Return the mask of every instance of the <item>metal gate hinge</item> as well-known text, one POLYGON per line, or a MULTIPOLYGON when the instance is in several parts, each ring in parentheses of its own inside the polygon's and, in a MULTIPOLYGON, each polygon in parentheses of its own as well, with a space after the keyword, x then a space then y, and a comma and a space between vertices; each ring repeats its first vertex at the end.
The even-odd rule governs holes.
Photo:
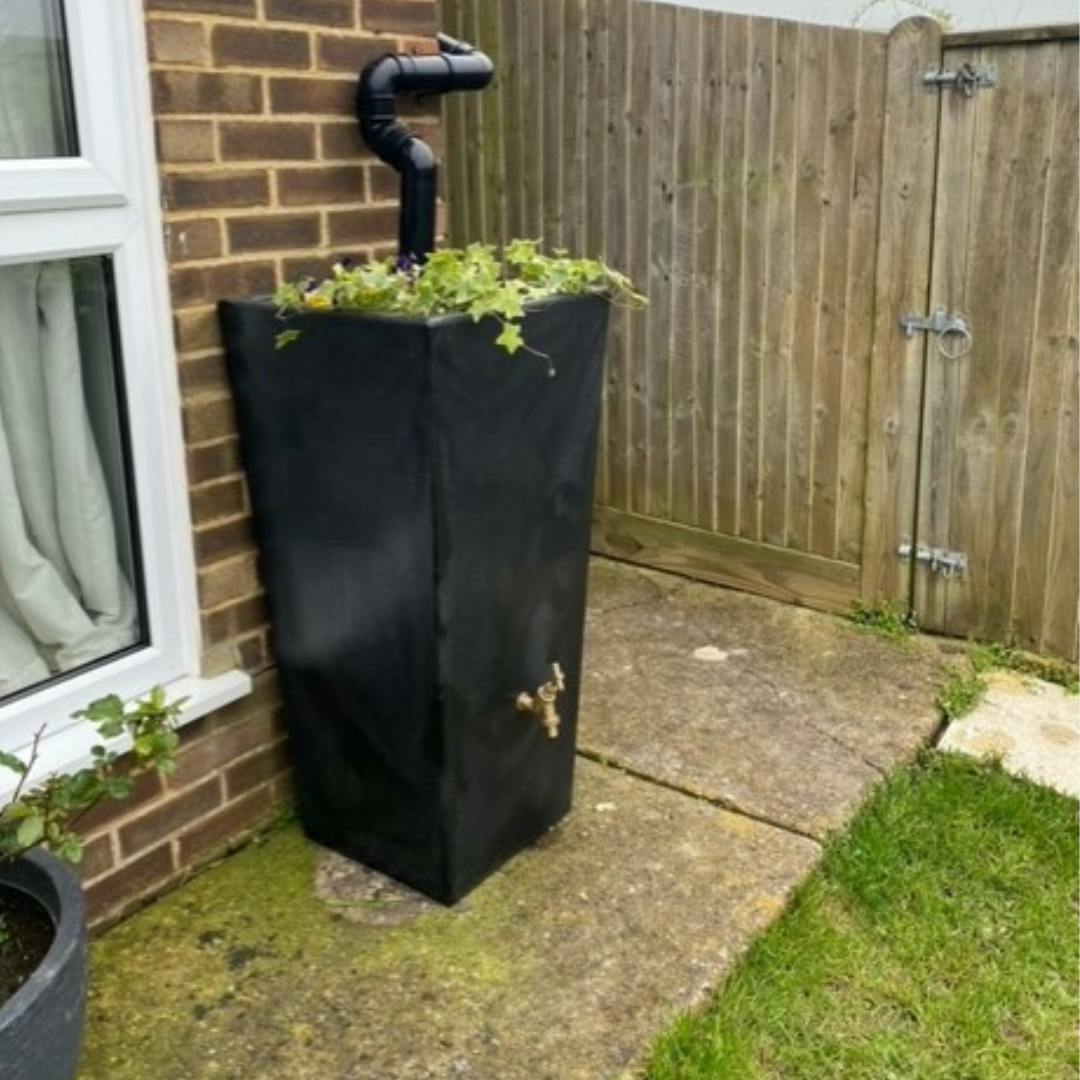
POLYGON ((957 89, 966 97, 973 97, 980 88, 990 88, 998 86, 998 75, 996 67, 976 65, 966 62, 960 64, 957 69, 932 69, 924 73, 923 82, 928 91, 939 89, 957 89))
POLYGON ((973 340, 970 322, 965 316, 949 312, 943 307, 939 307, 929 316, 921 316, 911 313, 902 316, 898 322, 906 337, 911 338, 918 332, 932 333, 937 335, 937 351, 944 358, 953 360, 962 358, 971 350, 973 340), (950 346, 945 343, 950 335, 956 335, 960 340, 954 345, 950 346))
POLYGON ((967 557, 966 553, 940 548, 933 548, 922 545, 913 546, 910 542, 902 542, 898 549, 898 556, 903 559, 910 559, 913 555, 916 562, 927 565, 931 572, 947 578, 962 577, 967 568, 967 557))

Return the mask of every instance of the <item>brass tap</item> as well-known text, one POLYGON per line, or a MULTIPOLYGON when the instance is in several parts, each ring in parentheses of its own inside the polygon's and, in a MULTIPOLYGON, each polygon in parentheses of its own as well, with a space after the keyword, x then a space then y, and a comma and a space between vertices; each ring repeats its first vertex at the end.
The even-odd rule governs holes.
POLYGON ((516 709, 521 712, 532 712, 539 720, 549 740, 557 738, 559 732, 560 718, 556 708, 557 696, 565 690, 565 680, 563 672, 559 664, 555 661, 552 665, 552 676, 550 680, 540 685, 533 695, 523 690, 516 699, 516 709))

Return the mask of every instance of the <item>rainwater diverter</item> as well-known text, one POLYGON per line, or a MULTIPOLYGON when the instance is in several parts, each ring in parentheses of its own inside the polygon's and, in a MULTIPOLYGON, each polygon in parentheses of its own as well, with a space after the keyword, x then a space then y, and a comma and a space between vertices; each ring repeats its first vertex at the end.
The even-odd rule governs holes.
POLYGON ((396 114, 396 95, 409 93, 424 96, 483 89, 491 82, 495 70, 490 58, 470 45, 440 33, 437 37, 440 53, 432 55, 387 54, 368 63, 361 73, 357 95, 357 115, 362 137, 372 151, 401 175, 399 235, 399 253, 402 258, 423 261, 434 247, 437 171, 436 156, 429 146, 399 121, 396 114))

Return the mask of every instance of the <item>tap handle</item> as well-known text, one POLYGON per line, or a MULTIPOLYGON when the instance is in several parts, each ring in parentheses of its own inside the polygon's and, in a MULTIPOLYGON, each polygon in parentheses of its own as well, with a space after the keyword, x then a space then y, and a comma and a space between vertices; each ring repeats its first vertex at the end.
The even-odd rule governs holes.
POLYGON ((559 662, 553 662, 552 667, 552 681, 557 691, 562 693, 565 689, 565 678, 559 662))

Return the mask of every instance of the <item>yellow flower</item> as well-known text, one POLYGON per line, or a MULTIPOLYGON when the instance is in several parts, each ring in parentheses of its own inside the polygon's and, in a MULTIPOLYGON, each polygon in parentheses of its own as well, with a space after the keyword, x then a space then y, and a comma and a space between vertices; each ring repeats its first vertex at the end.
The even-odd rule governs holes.
POLYGON ((327 309, 332 306, 331 301, 327 296, 320 294, 314 294, 309 296, 305 299, 305 303, 308 308, 318 310, 327 309))

